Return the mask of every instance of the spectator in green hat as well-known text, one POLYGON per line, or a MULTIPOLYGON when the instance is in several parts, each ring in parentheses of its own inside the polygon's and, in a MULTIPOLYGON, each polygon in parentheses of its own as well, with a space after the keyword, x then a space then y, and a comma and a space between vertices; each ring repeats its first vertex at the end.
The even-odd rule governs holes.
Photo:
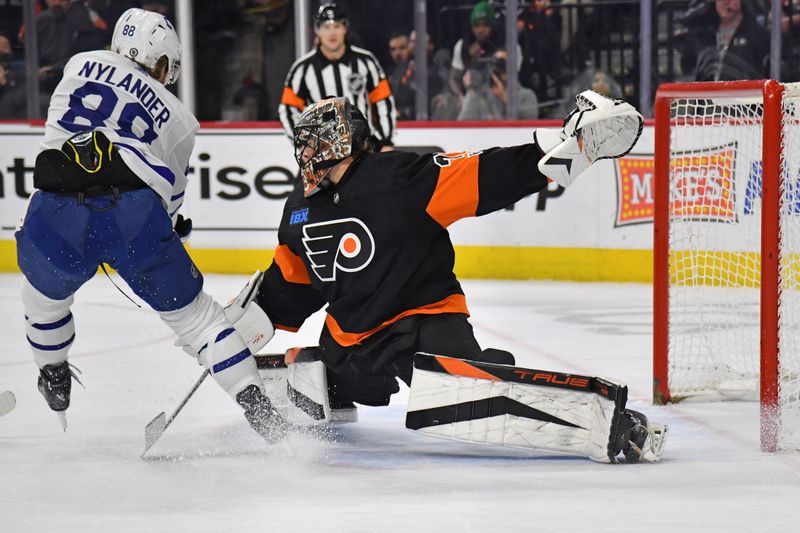
MULTIPOLYGON (((450 82, 451 90, 456 97, 462 97, 465 92, 464 78, 466 73, 472 70, 479 77, 488 79, 490 60, 496 52, 504 48, 503 32, 496 31, 497 15, 494 7, 487 1, 481 1, 474 6, 470 14, 470 32, 468 36, 461 39, 455 44, 452 57, 450 82)), ((521 51, 518 46, 517 63, 518 69, 521 56, 521 51)))

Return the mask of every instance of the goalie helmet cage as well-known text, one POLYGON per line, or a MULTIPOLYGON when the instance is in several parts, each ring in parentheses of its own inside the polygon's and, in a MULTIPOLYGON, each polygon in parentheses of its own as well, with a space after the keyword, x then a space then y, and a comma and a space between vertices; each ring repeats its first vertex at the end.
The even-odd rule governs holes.
POLYGON ((800 448, 800 219, 800 84, 784 84, 771 80, 665 84, 659 87, 655 101, 654 338, 654 402, 663 404, 689 398, 722 399, 740 397, 750 383, 760 398, 761 447, 765 452, 800 448))

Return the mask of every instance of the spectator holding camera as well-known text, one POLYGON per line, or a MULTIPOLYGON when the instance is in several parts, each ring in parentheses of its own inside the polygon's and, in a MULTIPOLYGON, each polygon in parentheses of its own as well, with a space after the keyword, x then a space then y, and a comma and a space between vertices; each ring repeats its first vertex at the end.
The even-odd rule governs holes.
POLYGON ((454 46, 451 67, 451 88, 454 94, 463 95, 465 91, 463 80, 464 73, 472 67, 475 62, 481 58, 490 58, 499 48, 495 29, 496 17, 495 10, 488 1, 481 1, 475 5, 470 14, 470 24, 471 30, 468 37, 460 39, 454 46))
MULTIPOLYGON (((507 55, 506 50, 499 50, 490 57, 477 60, 473 68, 467 70, 463 77, 463 81, 466 91, 457 120, 502 120, 506 118, 506 111, 508 102, 506 61, 507 55)), ((535 93, 530 89, 521 86, 518 88, 517 115, 518 119, 537 119, 539 115, 538 99, 535 93)))

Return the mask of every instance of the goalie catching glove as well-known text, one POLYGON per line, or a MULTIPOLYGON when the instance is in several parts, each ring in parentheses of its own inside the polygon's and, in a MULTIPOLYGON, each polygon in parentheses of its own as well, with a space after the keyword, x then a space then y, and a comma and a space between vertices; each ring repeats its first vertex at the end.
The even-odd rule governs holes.
POLYGON ((643 117, 633 106, 622 100, 608 98, 588 89, 576 96, 576 108, 566 117, 564 126, 560 133, 561 142, 549 150, 542 146, 535 131, 533 140, 546 152, 538 164, 539 171, 561 187, 569 187, 581 173, 597 160, 622 157, 630 152, 638 140, 643 130, 643 117))

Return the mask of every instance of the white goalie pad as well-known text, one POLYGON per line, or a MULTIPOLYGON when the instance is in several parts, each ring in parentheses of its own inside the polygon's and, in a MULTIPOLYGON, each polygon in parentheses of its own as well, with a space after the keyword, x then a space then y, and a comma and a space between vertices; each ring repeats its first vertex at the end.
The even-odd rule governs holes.
POLYGON ((357 422, 357 408, 331 408, 328 393, 327 375, 324 363, 316 355, 316 348, 303 348, 299 353, 294 362, 288 365, 283 364, 283 356, 271 355, 259 355, 255 356, 267 395, 283 416, 293 423, 300 425, 357 422))
POLYGON ((296 361, 288 366, 287 381, 287 397, 290 405, 289 420, 307 424, 325 423, 331 420, 331 411, 328 393, 326 370, 323 361, 317 361, 300 362, 296 361))
POLYGON ((263 278, 263 272, 257 270, 250 279, 239 295, 225 306, 224 311, 226 317, 244 340, 251 353, 256 354, 271 340, 275 333, 274 328, 268 316, 257 304, 251 304, 256 296, 263 278))
MULTIPOLYGON (((251 304, 257 294, 263 277, 263 272, 257 270, 239 294, 223 308, 224 316, 236 330, 245 342, 252 355, 258 353, 274 336, 275 330, 268 316, 257 304, 251 304)), ((189 355, 200 361, 197 351, 181 337, 175 341, 175 345, 180 347, 189 355)))
POLYGON ((469 442, 549 451, 581 455, 602 463, 614 462, 611 436, 627 395, 625 384, 594 378, 468 361, 417 353, 409 396, 406 426, 427 435, 469 442))

